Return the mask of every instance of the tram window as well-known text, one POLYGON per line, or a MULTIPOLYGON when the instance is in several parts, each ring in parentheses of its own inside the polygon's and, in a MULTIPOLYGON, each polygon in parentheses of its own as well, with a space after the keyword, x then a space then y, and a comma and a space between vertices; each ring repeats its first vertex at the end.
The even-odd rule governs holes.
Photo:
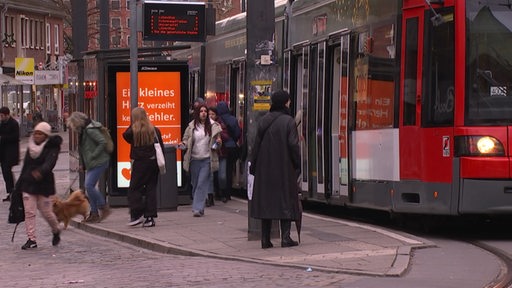
POLYGON ((353 84, 352 91, 355 110, 355 121, 354 130, 360 130, 383 129, 394 127, 394 110, 396 67, 396 60, 393 53, 388 53, 386 47, 393 45, 389 39, 376 34, 382 34, 393 30, 393 24, 385 24, 378 27, 371 27, 374 33, 371 37, 367 32, 360 33, 353 44, 356 45, 358 53, 353 53, 353 73, 351 77, 353 84))
POLYGON ((486 1, 470 1, 466 7, 467 38, 466 57, 466 86, 465 125, 482 125, 497 124, 510 125, 512 112, 512 75, 511 71, 512 55, 511 49, 512 37, 512 31, 509 19, 512 19, 512 10, 506 5, 495 3, 501 1, 488 1, 496 4, 491 5, 486 1))
POLYGON ((454 33, 453 8, 449 8, 436 11, 443 17, 444 21, 441 25, 434 25, 430 19, 434 16, 431 11, 427 11, 425 16, 424 57, 423 80, 422 125, 425 127, 453 125, 454 119, 455 96, 454 91, 455 60, 454 55, 454 33))
POLYGON ((411 18, 406 21, 406 36, 405 67, 404 92, 404 98, 403 125, 416 125, 416 104, 417 70, 418 48, 418 18, 411 18))

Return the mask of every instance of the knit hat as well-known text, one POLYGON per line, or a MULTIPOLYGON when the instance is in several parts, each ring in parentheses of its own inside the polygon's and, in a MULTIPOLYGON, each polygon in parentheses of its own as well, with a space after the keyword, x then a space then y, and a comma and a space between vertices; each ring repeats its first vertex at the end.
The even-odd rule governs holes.
POLYGON ((273 107, 285 107, 285 104, 290 100, 290 96, 289 93, 283 90, 281 90, 274 92, 271 96, 271 102, 273 107))
POLYGON ((40 122, 34 127, 34 131, 39 131, 49 136, 50 134, 51 136, 51 126, 46 122, 40 122))

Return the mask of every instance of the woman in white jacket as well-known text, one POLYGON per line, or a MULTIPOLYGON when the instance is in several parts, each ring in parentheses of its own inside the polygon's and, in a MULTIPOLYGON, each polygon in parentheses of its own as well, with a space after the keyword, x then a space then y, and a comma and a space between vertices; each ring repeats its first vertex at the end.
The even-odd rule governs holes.
POLYGON ((183 161, 184 170, 190 173, 191 179, 193 203, 192 204, 193 217, 200 217, 204 215, 205 200, 212 187, 211 183, 213 180, 212 173, 218 170, 219 166, 218 150, 222 144, 220 134, 222 130, 220 125, 208 117, 208 108, 204 103, 194 109, 194 119, 188 124, 181 142, 187 148, 183 161))

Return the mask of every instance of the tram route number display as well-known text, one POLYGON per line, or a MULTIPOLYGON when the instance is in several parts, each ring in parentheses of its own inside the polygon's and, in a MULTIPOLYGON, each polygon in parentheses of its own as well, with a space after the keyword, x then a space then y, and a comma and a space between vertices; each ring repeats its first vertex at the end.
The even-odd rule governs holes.
POLYGON ((143 39, 150 41, 173 41, 196 42, 204 42, 206 37, 205 10, 205 4, 197 2, 175 2, 145 1, 143 10, 144 16, 143 39))

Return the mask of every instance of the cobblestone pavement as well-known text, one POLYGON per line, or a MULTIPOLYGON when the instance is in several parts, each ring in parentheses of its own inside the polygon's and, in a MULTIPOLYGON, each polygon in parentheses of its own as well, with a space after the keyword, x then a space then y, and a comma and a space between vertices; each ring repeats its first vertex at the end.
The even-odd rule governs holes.
POLYGON ((3 202, 0 206, 0 248, 1 252, 0 269, 0 286, 7 287, 179 287, 337 287, 360 278, 355 276, 291 268, 199 257, 180 256, 157 253, 112 240, 92 235, 72 227, 62 233, 62 243, 56 247, 51 247, 51 233, 47 225, 39 214, 37 224, 38 248, 25 251, 19 249, 26 239, 24 224, 20 224, 13 243, 10 239, 15 225, 7 224, 6 215, 9 205, 3 202))

